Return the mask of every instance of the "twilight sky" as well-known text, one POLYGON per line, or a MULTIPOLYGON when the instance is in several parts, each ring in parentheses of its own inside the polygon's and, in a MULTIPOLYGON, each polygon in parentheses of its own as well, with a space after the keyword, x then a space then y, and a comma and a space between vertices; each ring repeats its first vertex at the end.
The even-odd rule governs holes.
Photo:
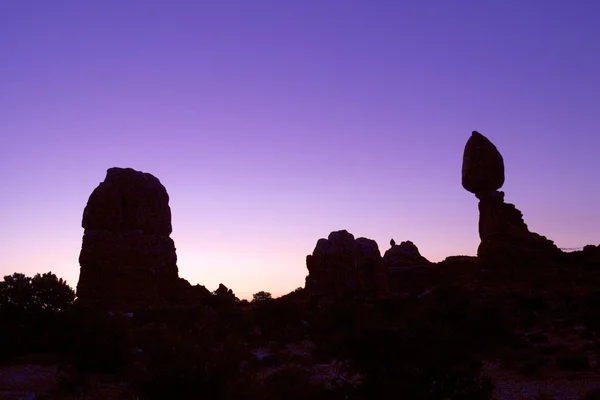
POLYGON ((457 254, 475 255, 479 241, 477 199, 460 186, 462 150, 473 129, 485 134, 503 154, 506 168, 505 200, 518 206, 531 229, 554 240, 560 248, 600 243, 600 23, 600 1, 592 0, 357 0, 217 0, 213 1, 137 0, 7 0, 0 2, 0 260, 0 274, 54 272, 75 287, 78 279, 82 212, 89 196, 111 166, 129 167, 156 175, 169 191, 180 276, 214 290, 221 281, 243 299, 262 289, 279 296, 305 284, 305 256, 312 252, 318 239, 340 228, 377 241, 383 254, 392 236, 398 242, 411 239, 432 262, 457 254))

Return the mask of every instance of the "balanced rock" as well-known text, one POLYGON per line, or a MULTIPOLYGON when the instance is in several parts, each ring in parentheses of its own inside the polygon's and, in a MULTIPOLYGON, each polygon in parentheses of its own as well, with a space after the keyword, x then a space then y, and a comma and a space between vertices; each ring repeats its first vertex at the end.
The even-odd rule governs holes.
POLYGON ((504 165, 502 156, 494 145, 484 136, 475 131, 467 142, 464 151, 462 173, 462 184, 465 189, 475 194, 479 201, 479 233, 481 241, 477 252, 479 261, 488 265, 513 265, 551 259, 561 256, 562 252, 556 247, 552 241, 536 233, 530 232, 522 217, 522 213, 513 205, 504 202, 504 193, 498 190, 504 182, 504 165))
POLYGON ((92 193, 84 210, 82 225, 85 230, 79 260, 81 268, 77 290, 78 302, 87 305, 110 309, 131 309, 167 301, 170 295, 178 292, 190 284, 178 277, 177 259, 174 242, 169 236, 172 230, 169 198, 165 188, 155 176, 128 168, 109 168, 105 179, 92 193))
POLYGON ((429 265, 432 263, 421 255, 416 245, 411 241, 403 241, 398 245, 394 243, 391 246, 385 253, 383 257, 383 261, 389 270, 392 271, 408 267, 413 267, 429 265))
POLYGON ((345 230, 331 232, 327 239, 319 239, 312 255, 307 256, 306 261, 309 274, 306 280, 306 288, 311 298, 322 298, 374 296, 378 296, 387 293, 387 271, 376 242, 366 238, 359 238, 355 239, 353 235, 345 230))
POLYGON ((476 131, 473 131, 471 136, 467 142, 464 151, 462 169, 462 185, 468 191, 474 193, 497 190, 501 188, 505 180, 503 157, 497 149, 495 145, 484 136, 476 131))

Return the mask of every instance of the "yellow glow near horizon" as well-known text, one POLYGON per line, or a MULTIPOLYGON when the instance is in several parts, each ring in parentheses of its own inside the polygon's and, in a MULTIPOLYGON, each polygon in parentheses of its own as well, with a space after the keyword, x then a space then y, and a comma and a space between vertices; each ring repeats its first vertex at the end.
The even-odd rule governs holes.
MULTIPOLYGON (((233 290, 236 296, 241 299, 251 299, 253 294, 262 290, 270 292, 276 297, 286 294, 300 286, 304 286, 304 270, 303 265, 294 266, 294 268, 284 268, 275 261, 267 262, 257 254, 238 254, 230 252, 202 252, 183 249, 177 249, 179 276, 187 280, 193 285, 200 284, 213 292, 221 283, 233 290)), ((294 257, 290 256, 289 262, 293 262, 294 257)))

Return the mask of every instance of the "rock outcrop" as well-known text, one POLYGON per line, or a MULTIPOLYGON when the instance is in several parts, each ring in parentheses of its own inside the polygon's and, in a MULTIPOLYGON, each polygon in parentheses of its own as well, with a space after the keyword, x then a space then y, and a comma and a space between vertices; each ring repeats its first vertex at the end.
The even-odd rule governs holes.
POLYGON ((438 263, 440 265, 453 265, 457 264, 466 265, 472 264, 470 265, 476 265, 478 260, 477 261, 477 257, 462 255, 458 255, 454 256, 449 256, 445 258, 445 259, 438 263))
POLYGON ((172 231, 169 197, 165 188, 155 176, 128 168, 110 168, 104 181, 92 192, 84 211, 82 225, 85 230, 79 260, 81 268, 77 290, 78 302, 84 305, 108 309, 131 309, 161 304, 182 297, 184 293, 202 293, 202 288, 192 289, 188 282, 178 277, 176 249, 170 235, 172 231))
POLYGON ((432 263, 421 255, 416 245, 410 241, 403 241, 398 245, 391 242, 391 247, 384 253, 383 260, 387 268, 391 271, 395 271, 404 268, 416 267, 429 265, 432 263))
POLYGON ((582 265, 593 268, 600 268, 600 245, 585 245, 582 250, 569 252, 565 253, 569 261, 582 265))
POLYGON ((475 194, 480 201, 479 206, 480 215, 479 224, 480 243, 477 254, 480 262, 490 265, 514 265, 559 257, 562 253, 552 241, 536 233, 530 232, 522 217, 522 213, 512 204, 504 203, 504 192, 498 191, 504 183, 504 161, 499 151, 489 140, 475 130, 466 144, 463 157, 462 178, 462 184, 465 189, 475 194))
POLYGON ((387 293, 387 271, 376 242, 366 238, 359 238, 355 239, 353 235, 345 230, 331 232, 327 239, 319 239, 312 255, 307 255, 306 262, 309 273, 306 279, 306 289, 311 298, 324 298, 361 297, 380 296, 387 293))

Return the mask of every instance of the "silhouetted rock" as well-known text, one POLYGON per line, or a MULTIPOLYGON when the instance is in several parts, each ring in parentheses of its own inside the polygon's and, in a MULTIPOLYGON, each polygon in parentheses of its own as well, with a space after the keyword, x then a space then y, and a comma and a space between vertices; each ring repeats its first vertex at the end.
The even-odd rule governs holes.
POLYGON ((582 250, 569 252, 565 253, 567 259, 573 262, 595 268, 600 267, 600 245, 585 245, 582 250))
POLYGON ((165 188, 155 176, 128 168, 109 168, 105 179, 93 192, 84 211, 82 225, 85 230, 79 261, 81 266, 77 290, 78 300, 81 304, 111 309, 120 308, 131 309, 151 305, 159 305, 176 297, 181 298, 189 283, 178 277, 177 259, 174 242, 169 236, 172 230, 169 198, 165 188))
POLYGON ((504 192, 493 192, 493 195, 480 196, 479 208, 480 214, 479 228, 481 243, 478 249, 478 256, 483 263, 508 265, 518 263, 525 263, 557 257, 562 253, 551 240, 534 232, 530 232, 522 217, 522 213, 512 204, 503 202, 504 192))
POLYGON ((392 244, 391 248, 386 251, 383 257, 383 260, 388 269, 398 269, 404 267, 422 266, 431 264, 431 262, 421 255, 416 245, 410 241, 404 241, 399 244, 401 245, 392 244))
POLYGON ((233 292, 232 290, 227 288, 226 286, 221 283, 220 283, 218 287, 215 292, 215 295, 220 296, 234 296, 233 292))
POLYGON ((306 260, 309 274, 306 280, 306 289, 311 297, 377 296, 387 293, 387 271, 376 242, 366 238, 354 239, 354 236, 345 230, 331 232, 328 239, 319 239, 312 255, 308 255, 306 260))
POLYGON ((511 265, 555 258, 563 254, 552 241, 538 234, 530 232, 522 217, 522 213, 512 204, 504 203, 504 193, 496 190, 500 188, 504 182, 504 166, 502 156, 496 148, 486 137, 474 131, 465 148, 463 160, 462 177, 462 184, 465 189, 475 194, 480 201, 479 206, 480 215, 479 224, 479 231, 481 243, 478 249, 479 261, 489 265, 511 265))
POLYGON ((172 232, 170 208, 168 204, 169 198, 165 188, 156 177, 148 173, 139 172, 129 168, 109 168, 106 177, 92 193, 85 208, 83 216, 82 227, 87 230, 101 230, 127 232, 134 231, 142 231, 148 234, 167 236, 172 232))
POLYGON ((447 257, 442 261, 439 263, 443 265, 452 264, 476 264, 477 262, 477 257, 462 255, 458 255, 454 256, 449 256, 447 257))
POLYGON ((468 191, 475 193, 486 191, 493 191, 501 188, 505 179, 503 157, 494 145, 487 138, 474 130, 466 145, 464 151, 462 169, 462 185, 468 191))
POLYGON ((582 252, 587 256, 592 259, 596 259, 600 260, 600 245, 587 245, 583 248, 582 252))
POLYGON ((212 298, 212 294, 205 286, 197 284, 192 286, 188 281, 180 277, 174 288, 168 295, 171 304, 181 306, 198 306, 199 301, 212 298))

